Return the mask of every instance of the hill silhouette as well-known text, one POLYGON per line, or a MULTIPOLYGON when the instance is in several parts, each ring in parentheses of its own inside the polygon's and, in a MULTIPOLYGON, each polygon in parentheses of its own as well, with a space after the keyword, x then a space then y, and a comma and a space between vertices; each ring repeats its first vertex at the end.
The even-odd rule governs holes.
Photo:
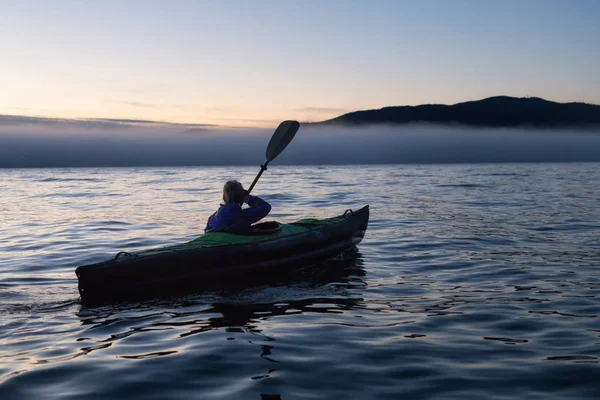
POLYGON ((504 96, 498 96, 476 101, 472 101, 450 105, 431 104, 415 106, 404 106, 386 107, 381 109, 351 112, 317 124, 363 125, 372 124, 405 124, 412 123, 459 124, 480 127, 510 127, 525 126, 549 128, 570 127, 586 128, 593 127, 600 127, 600 106, 583 103, 558 103, 535 97, 519 98, 504 96))

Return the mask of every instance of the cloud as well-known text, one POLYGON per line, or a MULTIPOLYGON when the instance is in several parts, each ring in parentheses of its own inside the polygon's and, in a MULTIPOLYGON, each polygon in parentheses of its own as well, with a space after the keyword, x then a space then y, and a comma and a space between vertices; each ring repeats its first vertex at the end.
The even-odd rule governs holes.
POLYGON ((56 118, 36 117, 29 116, 11 115, 0 115, 0 125, 33 125, 31 124, 40 125, 49 124, 68 123, 74 120, 56 118))
POLYGON ((141 108, 161 108, 184 109, 187 107, 183 104, 160 104, 152 103, 137 101, 126 101, 116 100, 111 102, 119 104, 124 104, 132 107, 141 108))
POLYGON ((240 113, 240 108, 238 107, 229 107, 217 106, 213 106, 211 107, 206 107, 205 109, 207 113, 212 114, 233 114, 240 113))
POLYGON ((77 119, 53 118, 12 115, 0 115, 0 126, 10 126, 14 127, 23 126, 38 126, 42 127, 53 128, 57 125, 67 128, 78 129, 88 129, 101 128, 109 130, 125 128, 143 125, 148 126, 161 126, 165 127, 186 129, 201 128, 217 128, 220 126, 213 124, 209 124, 193 123, 189 124, 150 120, 136 119, 96 118, 77 119))
POLYGON ((144 94, 157 92, 162 90, 163 89, 168 88, 169 85, 162 83, 158 83, 154 84, 144 85, 143 87, 133 88, 126 91, 130 93, 131 94, 144 94))
POLYGON ((351 110, 343 108, 335 108, 315 107, 304 107, 306 108, 301 108, 293 110, 299 113, 318 114, 344 114, 350 112, 351 110))
POLYGON ((74 123, 85 121, 93 121, 113 123, 124 124, 165 124, 165 122, 159 121, 150 120, 130 119, 123 119, 101 118, 89 118, 91 119, 77 120, 70 120, 74 123))
POLYGON ((270 125, 274 127, 278 126, 282 121, 281 119, 255 119, 245 118, 247 119, 241 118, 213 118, 223 122, 228 125, 239 125, 240 123, 247 124, 254 127, 261 126, 270 125))
POLYGON ((187 127, 192 128, 207 128, 211 127, 216 128, 214 127, 219 127, 219 125, 211 124, 202 124, 197 123, 193 124, 183 124, 187 127))
POLYGON ((141 102, 123 101, 118 101, 117 103, 129 105, 133 107, 144 108, 156 108, 160 106, 156 104, 154 104, 141 102))
POLYGON ((188 129, 183 132, 185 134, 195 135, 196 134, 204 134, 212 132, 214 132, 213 130, 208 127, 201 127, 197 128, 194 128, 188 129))
POLYGON ((16 107, 15 107, 1 107, 4 109, 18 110, 29 111, 38 111, 30 108, 16 107))

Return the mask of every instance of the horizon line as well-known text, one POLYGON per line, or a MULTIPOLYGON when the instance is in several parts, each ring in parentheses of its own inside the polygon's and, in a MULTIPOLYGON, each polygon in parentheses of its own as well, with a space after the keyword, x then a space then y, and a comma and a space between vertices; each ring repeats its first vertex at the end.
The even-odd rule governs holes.
MULTIPOLYGON (((272 125, 263 125, 259 126, 205 123, 199 122, 186 123, 163 120, 155 120, 131 118, 89 117, 79 117, 73 118, 61 117, 57 117, 35 114, 0 114, 0 124, 6 119, 16 119, 16 123, 36 122, 61 123, 71 123, 75 122, 84 123, 102 123, 126 126, 139 125, 153 125, 178 126, 186 128, 244 129, 251 128, 268 128, 272 125)), ((332 118, 318 121, 301 121, 300 124, 319 124, 325 122, 356 112, 382 110, 387 108, 402 107, 414 107, 434 105, 449 106, 453 106, 466 103, 475 102, 496 98, 527 99, 537 99, 553 103, 562 104, 583 104, 595 106, 600 106, 600 104, 591 103, 580 101, 559 102, 536 96, 531 96, 519 97, 504 95, 495 95, 473 100, 469 100, 451 104, 445 103, 423 103, 416 105, 392 105, 375 108, 370 108, 358 109, 344 113, 332 118)), ((244 119, 228 118, 227 121, 266 122, 277 124, 276 120, 258 119, 244 119)))

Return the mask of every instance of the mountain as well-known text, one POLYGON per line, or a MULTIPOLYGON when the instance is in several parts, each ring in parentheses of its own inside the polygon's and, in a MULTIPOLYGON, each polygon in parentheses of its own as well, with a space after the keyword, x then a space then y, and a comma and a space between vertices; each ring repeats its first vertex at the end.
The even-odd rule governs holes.
POLYGON ((459 124, 480 127, 508 127, 525 126, 549 128, 572 127, 584 128, 589 127, 600 127, 600 106, 583 103, 559 103, 533 97, 519 98, 504 96, 498 96, 476 101, 460 103, 453 105, 443 105, 433 104, 414 106, 403 106, 387 107, 377 110, 368 110, 352 112, 317 124, 361 125, 374 124, 406 124, 410 123, 459 124))

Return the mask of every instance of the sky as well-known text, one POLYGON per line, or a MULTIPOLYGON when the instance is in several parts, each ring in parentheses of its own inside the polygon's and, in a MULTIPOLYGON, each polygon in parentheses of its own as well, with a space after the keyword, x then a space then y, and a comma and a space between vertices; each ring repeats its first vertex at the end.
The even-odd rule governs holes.
POLYGON ((156 120, 184 124, 211 124, 235 127, 276 127, 281 120, 321 121, 355 110, 428 103, 451 104, 498 95, 535 96, 561 102, 578 101, 600 104, 600 0, 518 0, 328 1, 203 1, 199 0, 141 1, 66 1, 0 0, 0 114, 60 118, 106 118, 156 120))

